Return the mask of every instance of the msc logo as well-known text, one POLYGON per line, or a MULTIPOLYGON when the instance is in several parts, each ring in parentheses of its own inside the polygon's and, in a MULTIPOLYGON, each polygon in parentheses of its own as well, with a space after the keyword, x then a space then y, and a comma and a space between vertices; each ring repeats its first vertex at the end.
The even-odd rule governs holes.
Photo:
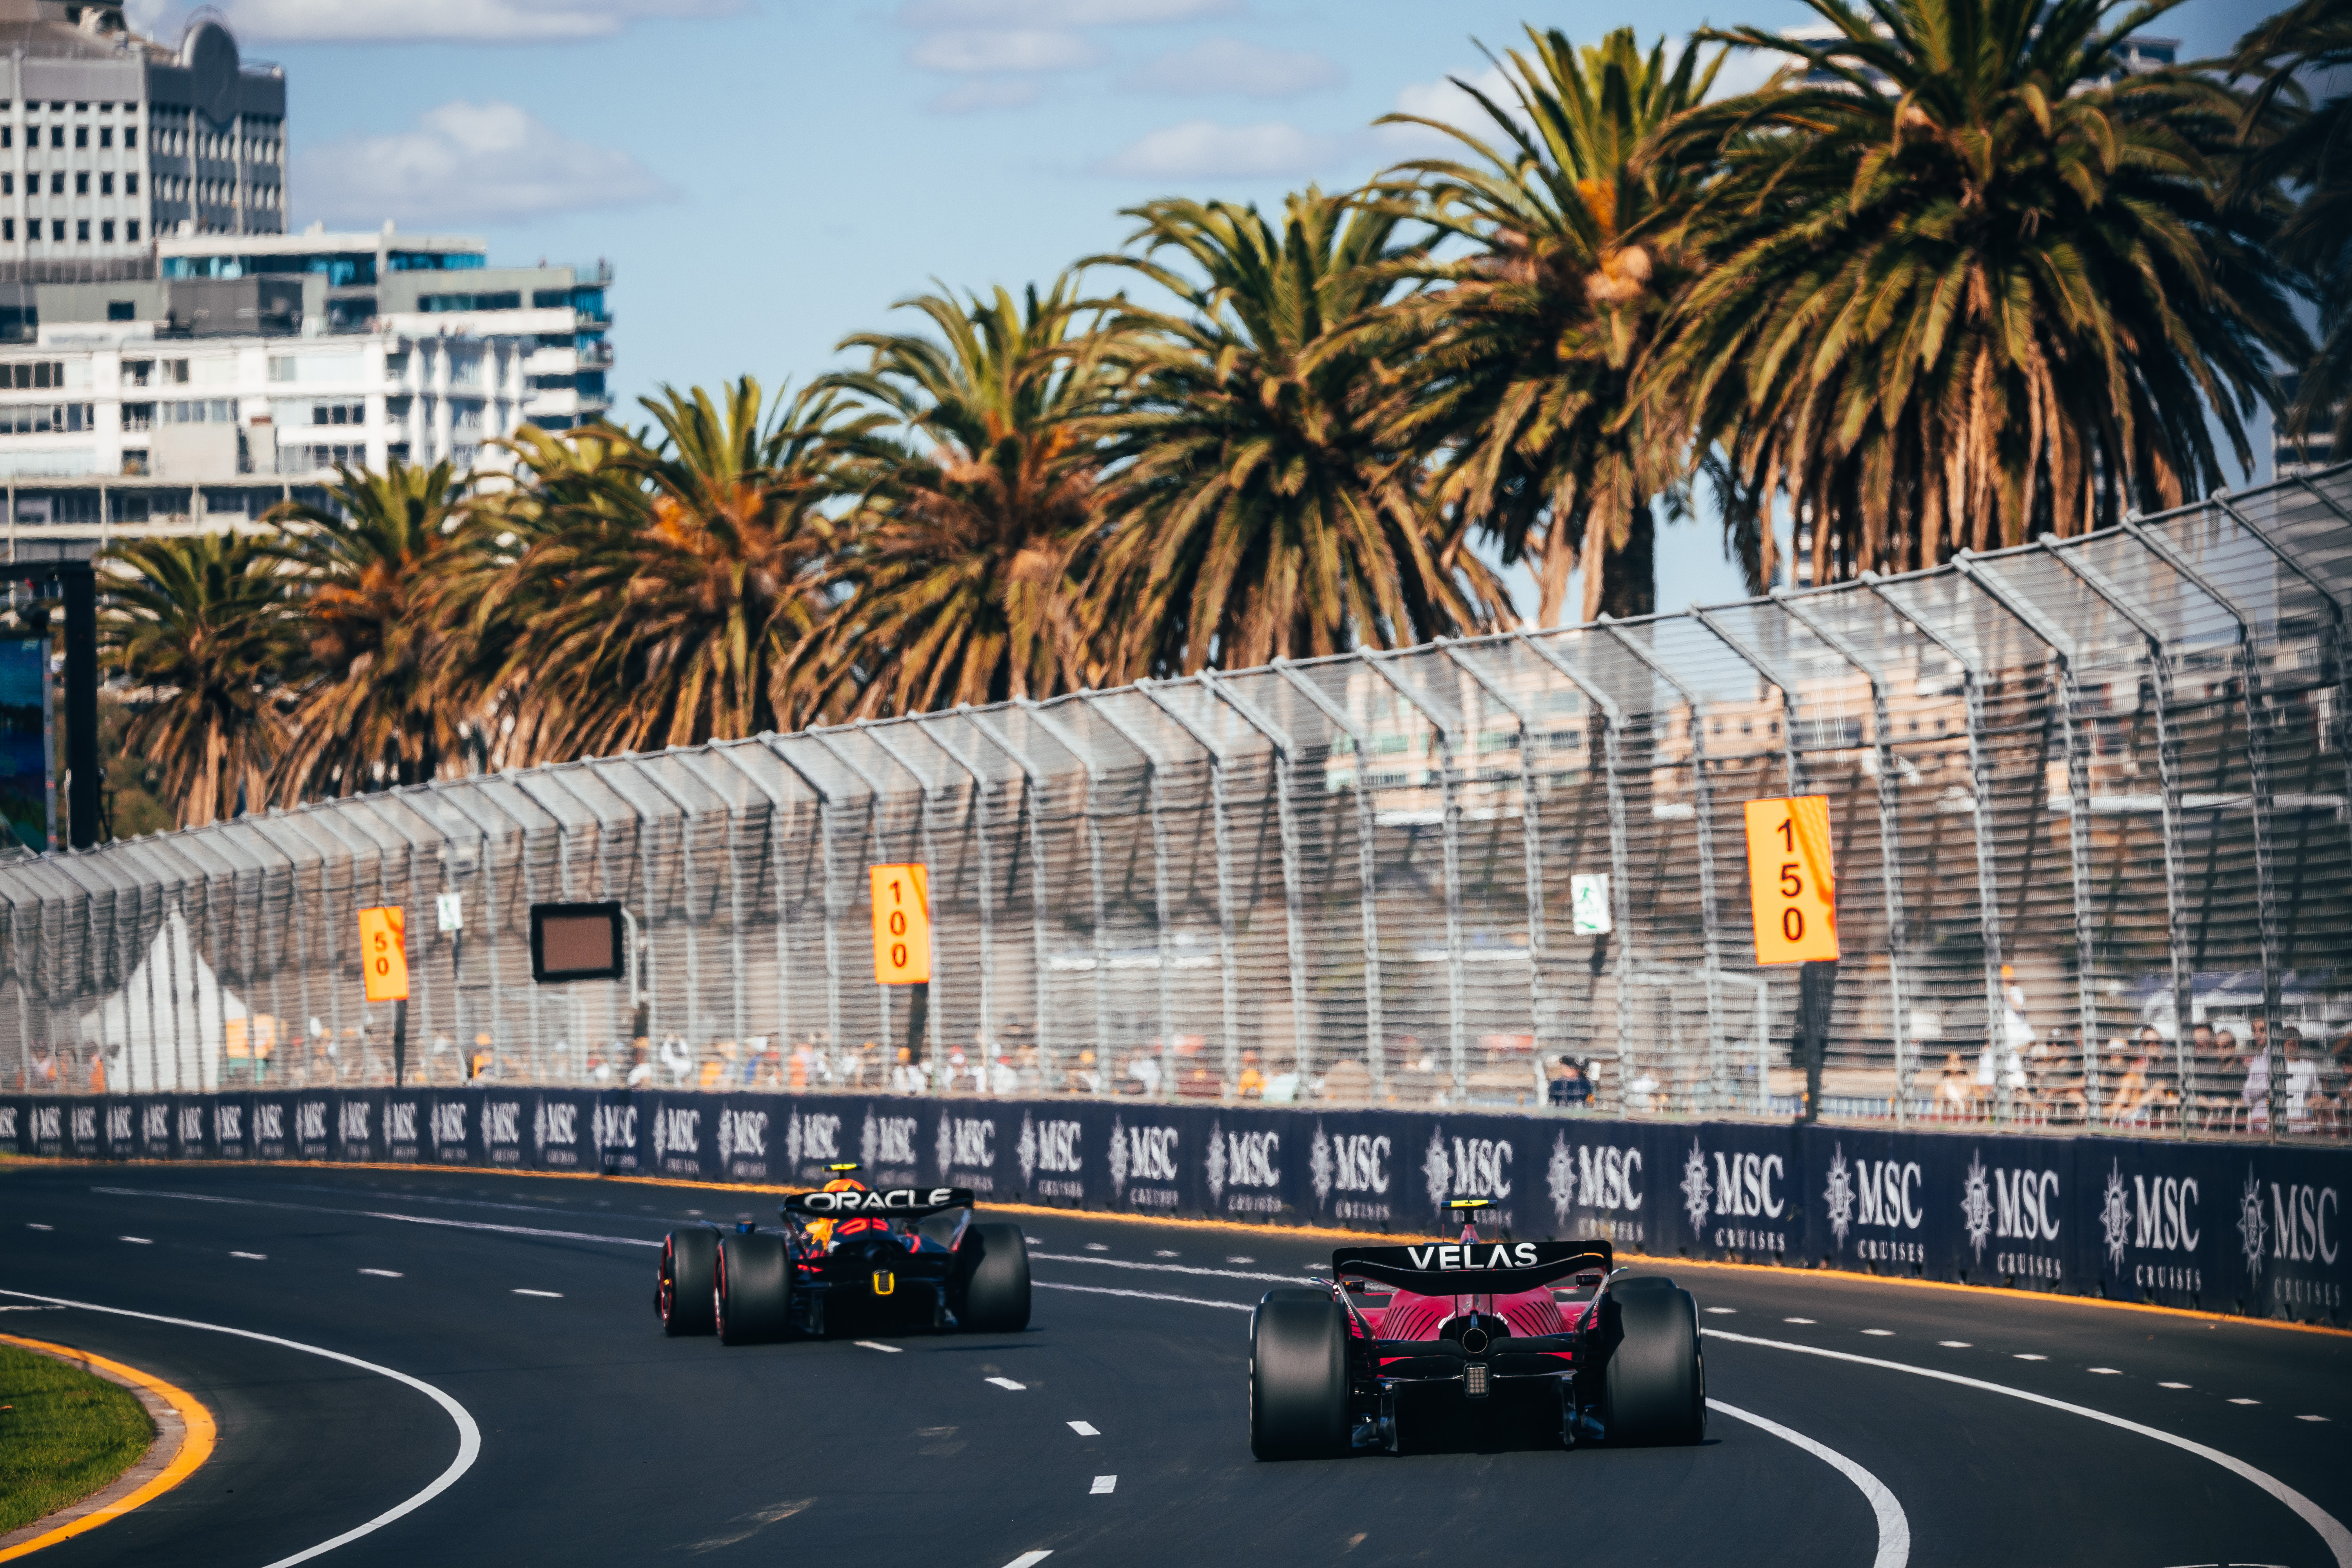
POLYGON ((533 1144, 535 1151, 543 1153, 551 1144, 569 1149, 577 1142, 576 1105, 541 1100, 534 1112, 533 1144))
MULTIPOLYGON (((1206 1176, 1213 1202, 1223 1201, 1226 1187, 1273 1190, 1281 1184, 1279 1134, 1270 1131, 1223 1132, 1220 1123, 1213 1122, 1206 1159, 1206 1176)), ((1275 1212, 1282 1206, 1280 1198, 1265 1190, 1253 1194, 1235 1194, 1231 1207, 1254 1212, 1275 1212)))
MULTIPOLYGON (((1115 1117, 1108 1159, 1115 1193, 1124 1195, 1129 1184, 1174 1184, 1179 1178, 1179 1130, 1154 1126, 1125 1127, 1121 1119, 1115 1117)), ((1176 1194, 1170 1192, 1138 1196, 1136 1202, 1149 1202, 1153 1206, 1174 1207, 1176 1194)))
POLYGON ((222 1144, 239 1143, 244 1140, 243 1121, 243 1106, 230 1104, 216 1104, 215 1121, 216 1140, 222 1144))
POLYGON ((2196 1250, 2201 1236, 2192 1221, 2201 1196, 2196 1178, 2134 1176, 2126 1189, 2118 1161, 2111 1163, 2111 1172, 2105 1189, 2100 1217, 2106 1251, 2112 1267, 2119 1270, 2125 1266, 2126 1248, 2188 1253, 2196 1250))
POLYGON ((993 1147, 994 1123, 992 1118, 961 1118, 942 1114, 936 1133, 934 1152, 942 1178, 957 1168, 992 1169, 995 1159, 993 1147))
POLYGON ((277 1103, 264 1103, 254 1106, 255 1135, 257 1140, 271 1142, 282 1142, 284 1138, 284 1106, 277 1103))
POLYGON ((345 1100, 338 1104, 339 1116, 338 1135, 341 1142, 365 1143, 370 1140, 370 1107, 365 1101, 345 1100))
POLYGON ((393 1144, 414 1144, 417 1140, 417 1103, 413 1101, 387 1102, 384 1121, 386 1142, 393 1144))
POLYGON ((740 1154, 754 1155, 764 1158, 766 1154, 766 1136, 769 1114, 763 1111, 742 1111, 722 1110, 719 1114, 718 1135, 719 1156, 723 1164, 740 1154))
POLYGON ((1457 1137, 1448 1142, 1441 1126, 1433 1130, 1422 1166, 1432 1207, 1443 1207, 1450 1196, 1475 1196, 1499 1199, 1510 1196, 1512 1189, 1510 1170, 1515 1152, 1508 1141, 1457 1137))
POLYGON ((1558 1221, 1564 1223, 1570 1209, 1617 1212, 1638 1212, 1643 1200, 1639 1186, 1643 1161, 1640 1150, 1603 1145, 1568 1145, 1564 1134, 1557 1134, 1547 1173, 1547 1186, 1558 1221))
POLYGON ((431 1139, 436 1146, 464 1143, 467 1139, 466 1116, 467 1108, 463 1102, 441 1102, 431 1106, 429 1127, 431 1139))
MULTIPOLYGON (((109 1142, 129 1143, 132 1138, 132 1109, 130 1105, 108 1106, 107 1120, 107 1139, 109 1142)), ((0 1136, 13 1136, 13 1125, 0 1131, 0 1136)))
POLYGON ((0 1140, 15 1141, 17 1136, 16 1107, 0 1107, 0 1140))
POLYGON ((2060 1179, 2055 1170, 1993 1170, 1997 1237, 2030 1240, 2056 1240, 2062 1222, 2058 1216, 2060 1179))
POLYGON ((513 1146, 520 1143, 520 1102, 488 1102, 483 1107, 482 1128, 485 1143, 493 1146, 513 1146))
POLYGON ((1336 1138, 1329 1137, 1318 1120, 1309 1152, 1309 1175, 1320 1207, 1333 1192, 1386 1194, 1391 1184, 1387 1166, 1392 1151, 1391 1140, 1385 1135, 1343 1133, 1336 1138))
POLYGON ((912 1167, 917 1162, 915 1145, 919 1123, 917 1117, 877 1116, 869 1111, 865 1117, 860 1139, 860 1160, 868 1167, 912 1167))
POLYGON ((1076 1174, 1082 1171, 1082 1124, 1075 1121, 1051 1120, 1034 1123, 1028 1114, 1024 1112, 1021 1137, 1016 1151, 1025 1183, 1037 1171, 1063 1174, 1076 1174))
MULTIPOLYGON (((204 1137, 202 1110, 200 1106, 183 1106, 179 1108, 178 1129, 178 1141, 184 1145, 201 1145, 204 1137)), ((54 1129, 49 1135, 55 1137, 54 1129)))
POLYGON ((838 1114, 813 1113, 803 1116, 796 1111, 788 1114, 786 1160, 794 1166, 803 1162, 835 1162, 840 1160, 839 1139, 842 1119, 838 1114))
POLYGON ((654 1113, 652 1132, 656 1159, 662 1162, 674 1150, 690 1154, 698 1149, 700 1110, 684 1107, 657 1107, 654 1113))
POLYGON ((599 1104, 595 1109, 593 1126, 598 1149, 607 1151, 634 1150, 637 1140, 637 1110, 634 1105, 612 1105, 599 1104))
POLYGON ((71 1128, 73 1141, 78 1143, 95 1142, 97 1136, 97 1108, 89 1105, 79 1105, 72 1108, 71 1128))
MULTIPOLYGON (((1916 1229, 1924 1223, 1925 1214, 1914 1199, 1924 1177, 1918 1162, 1855 1160, 1850 1166, 1840 1144, 1836 1145, 1822 1197, 1836 1246, 1842 1251, 1850 1229, 1855 1225, 1890 1229, 1916 1229)), ((1877 1256, 1867 1249, 1864 1256, 1877 1256)))
POLYGON ((326 1135, 326 1120, 327 1103, 323 1101, 298 1102, 296 1109, 296 1134, 298 1141, 308 1142, 324 1142, 326 1135))
POLYGON ((2239 1222, 2251 1281, 2258 1283, 2268 1240, 2267 1258, 2273 1262, 2334 1264, 2340 1250, 2340 1236, 2330 1234, 2341 1207, 2336 1189, 2297 1183, 2260 1183, 2250 1166, 2239 1222), (2266 1216, 2262 1192, 2268 1185, 2270 1201, 2266 1216))
MULTIPOLYGON (((59 1140, 62 1122, 59 1107, 54 1106, 34 1108, 31 1116, 32 1137, 36 1142, 54 1142, 59 1140)), ((201 1121, 197 1137, 201 1138, 201 1121)))

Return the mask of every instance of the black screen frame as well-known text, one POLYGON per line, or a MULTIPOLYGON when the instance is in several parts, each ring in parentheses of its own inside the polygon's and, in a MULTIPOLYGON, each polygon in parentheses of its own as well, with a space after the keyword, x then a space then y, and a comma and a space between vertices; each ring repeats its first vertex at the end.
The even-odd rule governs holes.
POLYGON ((532 978, 537 984, 563 984, 584 981, 617 981, 625 977, 627 956, 623 906, 619 901, 535 903, 530 906, 530 944, 532 978), (544 922, 548 918, 576 919, 601 916, 609 921, 612 931, 612 950, 616 959, 612 966, 585 969, 551 970, 546 966, 544 953, 544 922))

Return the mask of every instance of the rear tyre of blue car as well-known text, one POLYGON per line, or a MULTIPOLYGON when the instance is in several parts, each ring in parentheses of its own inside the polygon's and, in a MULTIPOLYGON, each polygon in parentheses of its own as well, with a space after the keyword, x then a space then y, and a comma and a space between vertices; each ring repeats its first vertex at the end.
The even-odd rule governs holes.
POLYGON ((696 1226, 669 1233, 665 1238, 657 1279, 656 1306, 667 1334, 674 1337, 711 1333, 714 1329, 713 1293, 718 1233, 708 1226, 696 1226))
POLYGON ((1348 1452, 1348 1322, 1343 1310, 1323 1291, 1287 1289, 1269 1291, 1253 1314, 1249 1390, 1251 1451, 1260 1460, 1329 1457, 1348 1452))
POLYGON ((960 1291, 953 1303, 960 1326, 970 1332, 1017 1332, 1026 1328, 1031 1313, 1031 1279, 1024 1235, 1015 1224, 979 1224, 967 1226, 959 1251, 960 1291))
POLYGON ((1601 1415, 1611 1446, 1688 1446, 1704 1441, 1706 1424, 1704 1373, 1694 1297, 1664 1279, 1653 1277, 1621 1281, 1612 1288, 1602 1302, 1600 1332, 1604 1356, 1600 1377, 1601 1415))
POLYGON ((754 1232, 723 1236, 719 1242, 712 1296, 717 1331, 723 1344, 736 1346, 782 1339, 788 1327, 793 1264, 783 1237, 754 1232))

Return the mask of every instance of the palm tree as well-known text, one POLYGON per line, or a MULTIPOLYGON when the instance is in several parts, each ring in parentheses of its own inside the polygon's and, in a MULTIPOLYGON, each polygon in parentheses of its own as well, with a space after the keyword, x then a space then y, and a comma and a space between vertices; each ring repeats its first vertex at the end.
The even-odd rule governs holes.
POLYGON ((137 541, 113 546, 101 557, 110 609, 100 624, 100 647, 108 665, 154 696, 125 727, 126 749, 155 759, 179 826, 203 826, 264 805, 272 764, 289 737, 275 698, 284 647, 285 581, 282 563, 271 547, 254 535, 219 534, 137 541))
POLYGON ((1785 490, 1811 542, 1815 579, 1933 564, 1957 548, 2013 544, 2046 529, 2065 535, 2114 520, 2126 507, 2168 507, 2225 479, 2208 426, 2209 411, 2243 467, 2253 458, 2244 423, 2259 399, 2277 396, 2265 349, 2299 362, 2302 337, 2266 253, 2278 203, 2224 204, 2221 184, 2240 103, 2223 86, 2193 71, 2131 69, 2132 34, 2168 7, 2143 5, 2104 31, 2107 0, 1885 0, 1865 13, 1836 0, 1806 0, 1835 32, 1818 46, 1749 27, 1709 37, 1778 53, 1804 67, 1807 78, 1689 112, 1658 144, 1661 159, 1719 153, 1727 172, 1701 198, 1692 228, 1716 263, 1678 306, 1662 374, 1649 388, 1654 407, 1696 411, 1700 445, 1720 438, 1741 487, 1766 506, 1785 490))
POLYGON ((1654 607, 1651 500, 1680 479, 1685 448, 1679 420, 1633 396, 1667 306, 1689 280, 1693 266, 1675 230, 1701 185, 1706 163, 1636 162, 1649 137, 1708 93, 1723 54, 1702 66, 1695 45, 1669 65, 1663 43, 1643 55, 1629 27, 1580 50, 1560 32, 1528 29, 1528 51, 1511 51, 1501 66, 1512 97, 1508 106, 1461 81, 1491 122, 1493 141, 1436 121, 1391 114, 1382 121, 1417 123, 1459 141, 1476 161, 1423 159, 1398 165, 1376 183, 1384 195, 1466 247, 1401 269, 1433 286, 1391 304, 1367 325, 1382 342, 1410 345, 1422 371, 1396 411, 1399 437, 1444 458, 1436 496, 1496 540, 1507 563, 1532 556, 1538 564, 1540 624, 1558 621, 1573 567, 1583 567, 1582 616, 1644 614, 1654 607))
POLYGON ((747 376, 714 397, 701 387, 643 400, 660 434, 633 437, 604 426, 555 437, 535 430, 509 442, 526 482, 483 508, 489 548, 520 552, 475 621, 502 653, 490 686, 519 721, 508 752, 512 760, 562 759, 795 728, 811 716, 785 692, 785 662, 828 607, 819 571, 841 536, 827 506, 842 494, 840 444, 870 426, 836 396, 811 391, 769 402, 758 382, 747 376))
POLYGON ((339 468, 329 510, 290 501, 273 508, 264 520, 285 527, 292 536, 279 550, 291 563, 299 656, 295 667, 298 689, 289 718, 289 741, 273 769, 272 790, 286 802, 429 781, 457 751, 459 721, 468 710, 460 677, 468 665, 448 600, 449 570, 472 540, 465 531, 465 481, 446 460, 427 469, 394 460, 382 474, 339 468))
POLYGON ((869 351, 867 369, 828 377, 823 384, 865 399, 905 425, 907 439, 861 441, 859 468, 866 478, 856 534, 835 577, 854 591, 822 626, 798 665, 806 691, 830 713, 868 715, 1055 694, 1105 678, 1082 605, 1082 579, 1099 530, 1096 482, 1103 462, 1081 434, 1079 417, 1101 408, 1112 387, 1105 338, 1090 331, 1075 274, 1064 274, 1042 296, 1033 285, 1018 300, 1003 288, 960 301, 936 293, 900 302, 929 319, 938 336, 859 333, 840 345, 869 351))
POLYGON ((1120 406, 1091 421, 1117 470, 1106 482, 1106 501, 1119 528, 1096 574, 1101 602, 1117 605, 1121 670, 1139 673, 1251 666, 1277 656, 1317 657, 1363 644, 1392 647, 1486 626, 1509 601, 1493 574, 1467 547, 1467 526, 1440 523, 1412 452, 1391 437, 1378 415, 1400 378, 1372 344, 1346 331, 1396 287, 1389 271, 1415 254, 1393 242, 1401 216, 1312 188, 1287 198, 1278 223, 1251 206, 1170 199, 1134 208, 1143 255, 1108 258, 1170 289, 1189 308, 1180 314, 1130 308, 1121 316, 1116 354, 1132 382, 1120 406), (1158 258, 1170 251, 1191 267, 1186 272, 1158 258))
POLYGON ((2345 0, 2304 0, 2257 26, 2241 41, 2230 63, 2234 74, 2262 78, 2242 121, 2241 135, 2249 144, 2240 189, 2261 193, 2283 181, 2302 187, 2302 200, 2277 236, 2277 254, 2304 278, 2305 290, 2319 306, 2323 343, 2300 379, 2295 400, 2282 424, 2292 434, 2304 437, 2325 429, 2334 409, 2333 446, 2339 459, 2352 436, 2352 98, 2341 92, 2314 109, 2297 79, 2352 67, 2352 4, 2345 0))

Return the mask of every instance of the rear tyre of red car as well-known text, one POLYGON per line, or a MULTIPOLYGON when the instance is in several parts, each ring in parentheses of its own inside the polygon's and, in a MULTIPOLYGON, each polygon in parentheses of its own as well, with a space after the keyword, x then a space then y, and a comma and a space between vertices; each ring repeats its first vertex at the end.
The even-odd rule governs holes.
POLYGON ((712 1333, 714 1328, 713 1293, 718 1233, 706 1226, 669 1232, 664 1241, 657 1279, 656 1306, 667 1334, 673 1337, 712 1333))
POLYGON ((1026 1328, 1031 1313, 1031 1279, 1024 1233, 1015 1224, 980 1224, 967 1226, 959 1249, 960 1294, 954 1303, 959 1326, 971 1332, 1017 1332, 1026 1328))
POLYGON ((1345 1311, 1324 1292, 1296 1289, 1270 1291, 1253 1313, 1249 1393, 1251 1448, 1260 1460, 1329 1457, 1348 1451, 1349 1332, 1345 1311))
POLYGON ((1666 1279, 1654 1277, 1619 1282, 1603 1300, 1600 1329, 1606 1358, 1601 1370, 1601 1413, 1609 1444, 1615 1446, 1687 1446, 1703 1441, 1706 1424, 1703 1364, 1694 1298, 1666 1279))
POLYGON ((788 1327, 793 1266, 784 1237, 776 1235, 736 1233, 719 1238, 713 1294, 715 1325, 722 1343, 736 1346, 782 1339, 788 1327))

